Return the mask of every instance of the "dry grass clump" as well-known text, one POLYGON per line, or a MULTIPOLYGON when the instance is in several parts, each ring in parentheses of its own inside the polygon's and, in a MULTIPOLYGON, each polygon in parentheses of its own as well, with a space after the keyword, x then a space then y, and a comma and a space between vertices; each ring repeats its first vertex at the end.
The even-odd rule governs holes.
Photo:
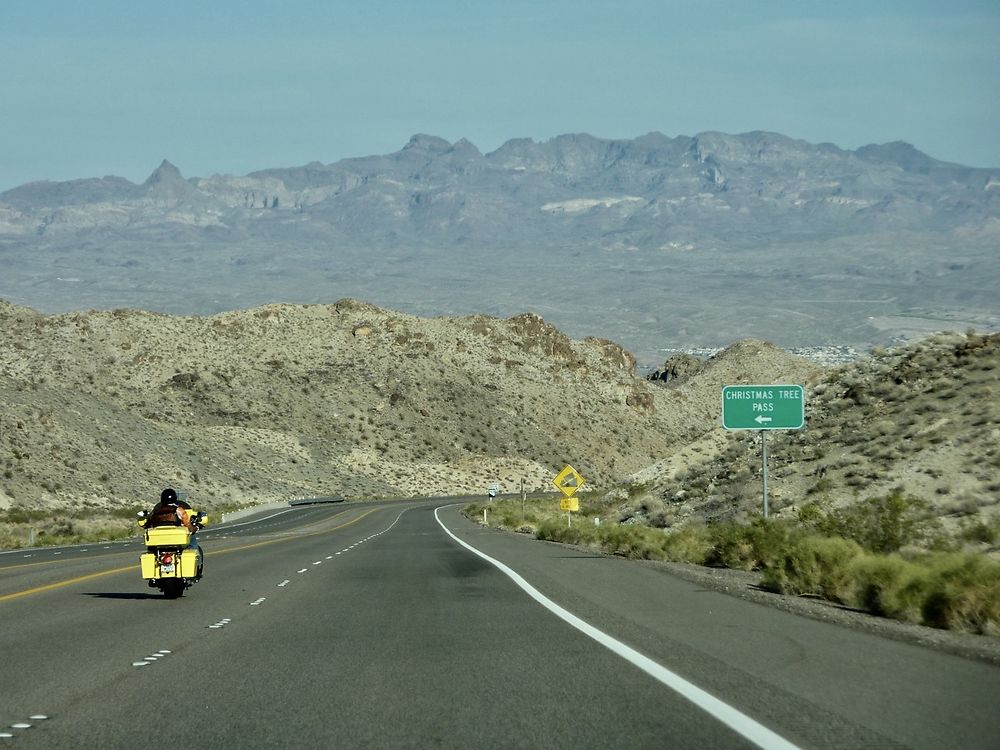
MULTIPOLYGON (((790 538, 779 554, 767 561, 762 580, 762 587, 776 592, 801 595, 806 594, 818 596, 836 602, 845 603, 852 588, 851 577, 849 571, 850 564, 862 551, 859 545, 853 541, 835 537, 802 536, 798 535, 790 538)), ((876 614, 887 614, 882 612, 872 612, 876 614)))
POLYGON ((899 555, 879 555, 863 551, 854 542, 833 538, 802 537, 791 544, 781 559, 764 571, 762 586, 780 593, 815 595, 878 615, 939 628, 994 635, 1000 633, 1000 564, 976 553, 926 553, 907 560, 899 555))

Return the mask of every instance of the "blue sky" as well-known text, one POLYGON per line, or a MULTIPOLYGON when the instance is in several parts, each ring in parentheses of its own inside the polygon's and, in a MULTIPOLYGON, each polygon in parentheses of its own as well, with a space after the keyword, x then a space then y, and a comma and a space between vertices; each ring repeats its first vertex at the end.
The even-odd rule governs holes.
POLYGON ((671 136, 713 130, 736 133, 763 129, 847 148, 902 139, 937 158, 977 166, 1000 167, 1000 1, 921 2, 717 0, 673 2, 667 0, 454 2, 242 0, 90 1, 3 0, 0 17, 0 191, 39 178, 57 180, 116 174, 140 182, 166 157, 187 176, 231 173, 396 151, 417 132, 470 140, 486 152, 517 136, 543 140, 569 131, 626 139, 656 130, 671 136))

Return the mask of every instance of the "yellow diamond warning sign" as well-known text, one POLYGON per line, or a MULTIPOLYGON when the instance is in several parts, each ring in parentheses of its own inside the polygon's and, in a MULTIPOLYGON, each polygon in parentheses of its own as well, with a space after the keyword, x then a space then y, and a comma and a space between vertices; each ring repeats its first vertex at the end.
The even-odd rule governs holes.
POLYGON ((553 480, 554 485, 568 498, 572 497, 585 483, 584 478, 571 466, 567 464, 563 469, 553 480))

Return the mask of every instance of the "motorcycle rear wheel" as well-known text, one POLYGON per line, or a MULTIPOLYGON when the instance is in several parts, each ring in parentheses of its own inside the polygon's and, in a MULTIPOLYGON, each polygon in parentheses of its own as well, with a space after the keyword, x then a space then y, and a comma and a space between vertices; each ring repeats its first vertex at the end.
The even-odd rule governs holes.
POLYGON ((171 599, 179 598, 183 595, 185 587, 183 581, 179 579, 168 579, 160 581, 160 589, 166 598, 171 599))

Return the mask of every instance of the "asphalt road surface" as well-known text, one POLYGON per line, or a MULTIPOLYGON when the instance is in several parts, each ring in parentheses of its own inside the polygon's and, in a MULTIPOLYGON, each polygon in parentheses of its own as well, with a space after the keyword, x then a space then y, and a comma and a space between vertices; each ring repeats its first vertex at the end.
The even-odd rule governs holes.
POLYGON ((203 530, 199 535, 206 557, 205 578, 178 600, 167 600, 138 577, 139 543, 0 553, 0 748, 271 748, 394 747, 411 748, 841 748, 845 747, 988 748, 1000 747, 1000 667, 800 617, 696 586, 658 568, 479 528, 439 502, 304 506, 203 530))

